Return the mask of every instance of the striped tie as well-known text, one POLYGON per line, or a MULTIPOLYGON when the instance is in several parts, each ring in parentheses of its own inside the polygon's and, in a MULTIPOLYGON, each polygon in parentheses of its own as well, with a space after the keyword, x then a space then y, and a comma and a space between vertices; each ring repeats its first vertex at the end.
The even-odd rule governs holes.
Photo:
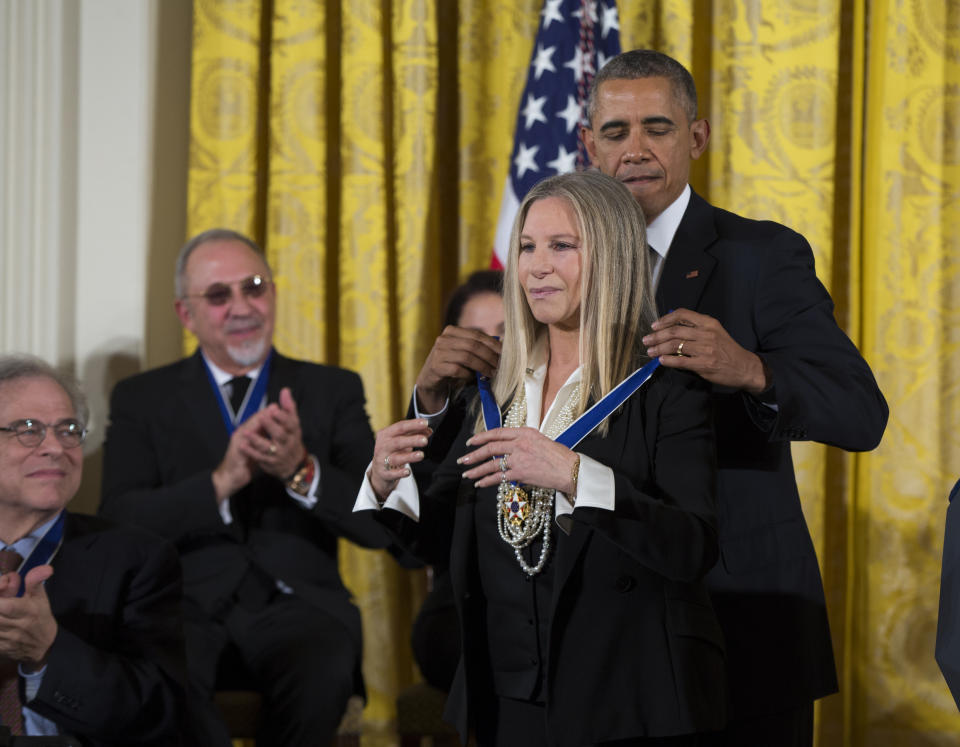
POLYGON ((655 293, 659 284, 660 274, 658 271, 661 261, 661 257, 653 247, 648 243, 651 282, 652 286, 651 290, 655 293))
MULTIPOLYGON (((22 712, 22 702, 20 696, 20 687, 17 662, 4 658, 0 658, 0 723, 9 728, 12 735, 23 735, 22 712)), ((14 551, 9 549, 2 549, 0 553, 0 574, 5 574, 12 571, 17 571, 22 563, 22 557, 14 551)))

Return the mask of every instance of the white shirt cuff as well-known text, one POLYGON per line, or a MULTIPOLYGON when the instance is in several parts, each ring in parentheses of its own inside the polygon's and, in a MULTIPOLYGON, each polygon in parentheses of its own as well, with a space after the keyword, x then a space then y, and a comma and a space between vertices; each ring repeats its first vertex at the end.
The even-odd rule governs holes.
MULTIPOLYGON (((588 507, 599 508, 611 511, 615 509, 615 477, 612 469, 587 456, 580 454, 580 464, 577 485, 576 507, 588 507)), ((567 495, 557 490, 555 497, 555 512, 557 524, 568 534, 573 520, 569 517, 574 508, 567 495)))
POLYGON ((399 511, 412 520, 419 522, 419 493, 416 482, 412 475, 401 478, 393 491, 381 505, 369 479, 369 473, 372 466, 372 461, 364 473, 364 478, 353 509, 354 512, 365 510, 380 510, 384 507, 399 511))
POLYGON ((233 520, 230 505, 230 498, 228 498, 218 503, 218 510, 225 525, 231 525, 233 520))
POLYGON ((18 666, 18 672, 24 681, 24 702, 29 703, 34 699, 41 686, 44 674, 46 670, 46 664, 42 668, 35 672, 27 673, 23 671, 22 667, 18 666))
POLYGON ((414 414, 417 419, 425 419, 428 425, 431 429, 435 429, 435 425, 442 421, 447 411, 449 404, 449 398, 445 399, 443 407, 437 413, 429 414, 421 413, 418 407, 417 398, 417 390, 415 385, 413 395, 413 406, 414 414))

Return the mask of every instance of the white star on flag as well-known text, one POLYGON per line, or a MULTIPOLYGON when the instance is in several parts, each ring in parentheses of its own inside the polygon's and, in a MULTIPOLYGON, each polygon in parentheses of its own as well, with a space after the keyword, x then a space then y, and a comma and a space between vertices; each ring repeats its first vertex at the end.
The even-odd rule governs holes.
POLYGON ((557 112, 557 117, 566 121, 566 132, 569 133, 580 123, 582 109, 576 98, 572 95, 568 95, 568 100, 566 108, 557 112))
POLYGON ((531 171, 538 172, 539 168, 536 163, 535 158, 540 146, 536 145, 528 148, 521 142, 519 151, 514 161, 518 173, 518 177, 522 178, 527 171, 531 171))
POLYGON ((611 30, 615 30, 619 31, 619 27, 618 12, 616 6, 603 8, 603 11, 601 23, 602 31, 602 38, 606 38, 608 34, 611 30))
POLYGON ((535 69, 535 80, 539 80, 544 70, 556 73, 556 69, 551 59, 553 54, 557 50, 555 45, 545 49, 542 45, 538 45, 537 51, 532 65, 535 69))
POLYGON ((552 21, 557 21, 563 24, 564 20, 563 15, 559 13, 559 8, 564 0, 546 0, 544 8, 541 12, 543 19, 543 24, 542 28, 546 31, 552 21))
POLYGON ((536 98, 531 94, 527 96, 527 103, 522 113, 525 118, 525 129, 529 130, 535 122, 546 122, 547 120, 543 112, 543 108, 547 100, 547 96, 536 98))
POLYGON ((579 153, 575 150, 568 153, 563 145, 561 144, 556 158, 546 164, 549 168, 553 169, 559 174, 573 172, 576 168, 576 160, 579 153))

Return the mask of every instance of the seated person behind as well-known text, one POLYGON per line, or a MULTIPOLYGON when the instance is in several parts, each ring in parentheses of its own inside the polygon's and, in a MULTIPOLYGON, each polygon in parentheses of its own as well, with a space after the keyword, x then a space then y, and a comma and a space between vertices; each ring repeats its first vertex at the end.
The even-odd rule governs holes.
POLYGON ((182 248, 177 262, 175 307, 182 324, 197 337, 199 348, 193 356, 119 382, 111 398, 111 420, 104 447, 103 514, 151 529, 175 542, 184 572, 185 630, 193 723, 188 743, 204 747, 230 747, 230 737, 212 701, 215 688, 257 688, 264 699, 257 744, 313 747, 331 742, 351 695, 361 692, 361 617, 342 581, 338 569, 338 536, 369 547, 385 547, 389 536, 377 523, 350 511, 373 445, 360 377, 351 371, 284 357, 272 348, 277 292, 263 252, 252 240, 231 230, 213 229, 194 237, 182 248))
MULTIPOLYGON (((414 657, 426 681, 440 690, 448 691, 459 659, 460 651, 459 633, 449 574, 445 563, 440 563, 432 567, 431 587, 414 623, 411 640, 414 657)), ((460 329, 482 334, 490 338, 489 342, 495 346, 504 333, 504 314, 502 298, 502 272, 495 270, 481 270, 473 273, 450 296, 444 318, 445 331, 435 344, 435 348, 446 341, 442 335, 459 333, 460 329)), ((472 372, 464 366, 465 381, 472 379, 472 372)), ((419 378, 429 378, 431 371, 425 370, 419 378)))
POLYGON ((174 549, 153 535, 64 510, 80 485, 87 410, 83 396, 73 381, 37 358, 0 355, 0 572, 0 720, 14 735, 74 735, 85 745, 178 745, 178 715, 182 706, 184 670, 179 567, 174 549))
POLYGON ((506 318, 503 353, 480 415, 468 416, 428 488, 409 468, 423 461, 431 430, 422 419, 401 421, 381 431, 355 510, 372 510, 413 551, 427 561, 448 558, 463 647, 445 713, 465 741, 472 728, 479 744, 574 747, 609 743, 693 745, 724 724, 726 697, 722 635, 702 579, 718 557, 715 498, 716 463, 707 387, 696 375, 668 370, 647 358, 640 341, 656 317, 642 212, 623 184, 594 171, 547 178, 527 193, 514 223, 504 281, 506 318), (577 419, 641 365, 653 374, 624 400, 608 401, 610 414, 592 423, 592 433, 567 445, 556 440, 577 419))

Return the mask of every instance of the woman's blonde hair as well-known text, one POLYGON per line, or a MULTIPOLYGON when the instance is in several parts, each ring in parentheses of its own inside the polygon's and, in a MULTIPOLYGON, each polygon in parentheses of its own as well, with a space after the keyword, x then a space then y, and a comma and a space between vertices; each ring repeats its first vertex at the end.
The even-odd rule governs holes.
MULTIPOLYGON (((499 404, 509 402, 522 390, 525 372, 535 341, 546 327, 533 317, 518 278, 520 237, 530 206, 539 200, 554 197, 566 200, 575 215, 582 253, 579 357, 582 368, 580 400, 575 409, 577 416, 585 411, 588 404, 604 396, 636 368, 649 360, 641 341, 658 315, 651 287, 645 223, 642 211, 627 188, 616 180, 595 171, 555 175, 535 185, 523 199, 513 224, 504 278, 505 331, 499 368, 491 387, 499 404)), ((599 431, 606 433, 606 422, 599 431)))

